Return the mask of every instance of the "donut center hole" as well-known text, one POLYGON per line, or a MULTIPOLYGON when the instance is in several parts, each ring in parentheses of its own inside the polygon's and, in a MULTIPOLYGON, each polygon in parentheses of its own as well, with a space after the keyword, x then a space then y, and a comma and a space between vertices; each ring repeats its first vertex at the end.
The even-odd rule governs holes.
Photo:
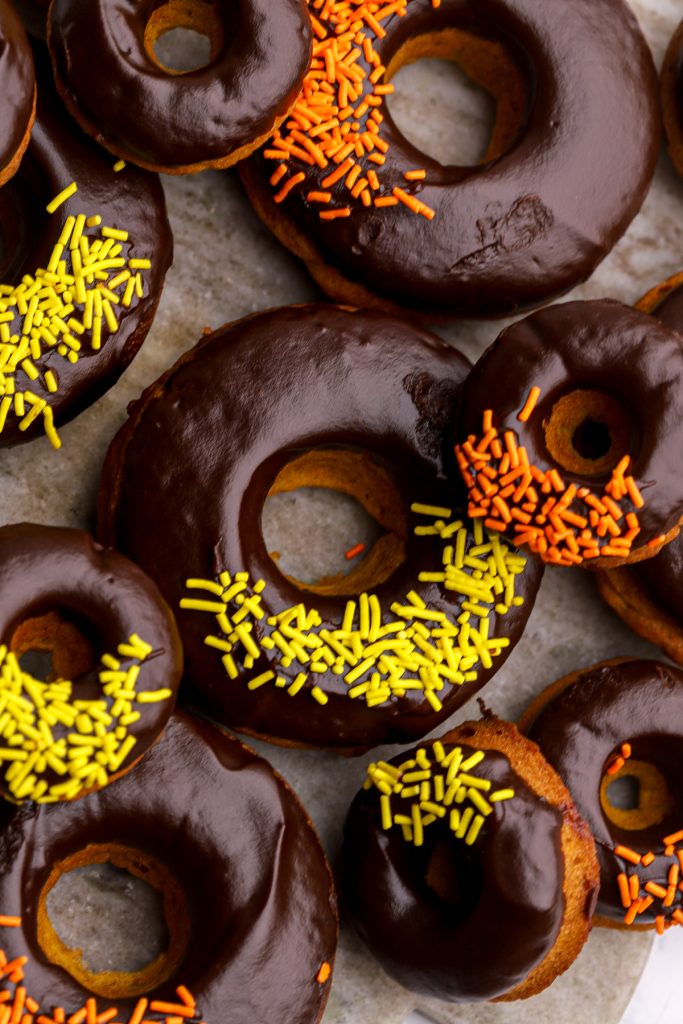
POLYGON ((387 579, 404 560, 409 527, 403 499, 389 473, 366 454, 341 450, 316 450, 298 456, 281 469, 271 487, 262 511, 261 528, 267 551, 281 573, 303 590, 329 596, 358 594, 374 588, 387 579))
POLYGON ((60 679, 73 680, 93 670, 98 662, 98 644, 89 623, 65 611, 50 610, 43 614, 26 619, 15 628, 10 640, 9 647, 16 657, 22 669, 37 679, 47 681, 60 679))
POLYGON ((562 396, 553 406, 549 417, 544 423, 546 447, 553 460, 564 470, 582 477, 597 477, 609 474, 631 448, 633 430, 631 416, 621 403, 609 394, 595 390, 580 389, 562 396))
POLYGON ((600 795, 602 810, 609 822, 622 832, 642 832, 661 824, 672 810, 675 802, 663 773, 656 765, 649 761, 629 758, 618 771, 610 773, 606 769, 601 782, 600 795))
POLYGON ((50 961, 66 970, 78 983, 97 995, 111 999, 133 997, 156 988, 176 971, 185 953, 188 921, 184 898, 177 883, 164 866, 147 854, 115 845, 109 846, 91 846, 56 865, 41 893, 38 914, 38 942, 50 961))
POLYGON ((392 81, 395 91, 387 97, 387 107, 394 122, 406 140, 420 152, 446 166, 471 166, 491 161, 509 150, 522 131, 527 118, 528 92, 526 78, 507 47, 498 41, 484 38, 459 29, 448 28, 437 33, 413 37, 400 48, 388 66, 385 81, 392 81))
POLYGON ((464 913, 471 911, 479 898, 482 881, 481 869, 471 852, 462 842, 455 841, 449 837, 437 841, 429 853, 424 878, 430 894, 451 909, 456 908, 464 913))
POLYGON ((155 65, 167 74, 176 75, 187 74, 208 66, 215 61, 223 48, 224 34, 222 19, 212 0, 170 0, 155 10, 147 23, 144 40, 147 53, 155 65))

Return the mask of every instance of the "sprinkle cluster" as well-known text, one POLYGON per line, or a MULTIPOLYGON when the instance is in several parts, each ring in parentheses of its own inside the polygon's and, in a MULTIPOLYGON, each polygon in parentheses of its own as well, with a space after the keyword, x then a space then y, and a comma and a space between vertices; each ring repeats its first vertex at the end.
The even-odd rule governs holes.
MULTIPOLYGON (((661 904, 655 918, 656 931, 661 935, 667 927, 675 924, 683 925, 683 895, 683 883, 680 879, 683 866, 683 829, 662 838, 663 855, 671 859, 671 863, 667 873, 667 884, 663 885, 653 881, 643 882, 637 873, 632 870, 628 875, 624 872, 620 872, 617 879, 621 901, 625 910, 624 923, 628 925, 638 922, 638 917, 650 908, 657 900, 661 904)), ((646 868, 654 862, 656 854, 651 850, 642 855, 626 846, 618 845, 613 849, 616 855, 635 867, 642 866, 646 868)))
MULTIPOLYGON (((505 430, 502 437, 493 423, 493 410, 487 410, 483 416, 482 436, 470 435, 464 443, 455 446, 456 458, 469 492, 468 514, 474 518, 482 518, 488 529, 511 532, 514 545, 528 545, 529 549, 550 564, 569 566, 600 557, 627 557, 640 530, 637 512, 645 503, 633 477, 628 474, 630 456, 625 456, 614 469, 610 479, 598 495, 588 487, 566 484, 557 469, 543 470, 529 462, 527 451, 513 430, 505 430)), ((534 387, 517 418, 524 423, 530 418, 541 390, 534 387)), ((649 547, 657 546, 664 538, 660 536, 648 542, 649 547)))
MULTIPOLYGON (((378 175, 390 145, 381 137, 383 98, 395 88, 382 82, 387 71, 375 49, 375 41, 387 35, 382 23, 394 15, 403 16, 411 0, 372 2, 365 0, 308 0, 314 36, 313 59, 295 107, 284 127, 275 132, 263 154, 266 159, 278 161, 270 182, 277 191, 274 197, 276 204, 284 201, 291 191, 300 186, 306 189, 310 174, 305 168, 317 168, 328 173, 322 178, 320 190, 306 191, 307 202, 321 205, 320 220, 331 220, 350 216, 352 206, 337 202, 330 188, 343 181, 347 202, 380 208, 403 204, 413 212, 431 220, 435 211, 418 199, 414 192, 426 178, 426 171, 419 168, 405 172, 406 188, 383 186, 378 175)), ((440 7, 440 0, 432 0, 433 8, 440 7)))
MULTIPOLYGON (((123 246, 130 241, 128 232, 102 225, 101 215, 67 217, 46 268, 38 268, 33 275, 26 273, 17 285, 0 285, 0 434, 11 412, 19 420, 18 429, 23 432, 41 415, 46 434, 55 448, 61 447, 48 397, 59 390, 59 371, 49 365, 52 352, 74 365, 83 353, 86 335, 91 352, 98 352, 109 335, 116 333, 119 327, 117 309, 128 310, 135 299, 144 297, 144 283, 141 271, 151 269, 151 260, 126 258, 123 246), (17 387, 16 375, 21 369, 30 383, 22 390, 17 387), (47 356, 41 367, 35 364, 47 356)), ((48 213, 53 214, 78 191, 73 182, 47 206, 48 213)))
POLYGON ((172 690, 138 691, 136 687, 142 664, 152 652, 152 647, 133 633, 128 642, 118 645, 118 659, 109 654, 102 655, 99 677, 103 695, 101 700, 80 700, 74 697, 74 684, 66 679, 43 683, 22 670, 15 655, 4 646, 0 646, 0 759, 4 785, 14 802, 29 800, 44 803, 72 800, 93 787, 104 787, 131 753, 137 741, 128 729, 142 717, 134 705, 153 703, 171 698, 172 690), (61 781, 50 783, 57 776, 61 781))
MULTIPOLYGON (((26 956, 19 957, 9 962, 4 951, 0 948, 0 977, 3 985, 0 989, 0 1024, 189 1024, 193 1022, 203 1024, 194 998, 187 988, 181 985, 176 989, 177 1003, 140 998, 131 1012, 122 1016, 116 1006, 106 1010, 99 1010, 96 997, 88 998, 84 1006, 74 1012, 68 1013, 61 1007, 53 1008, 51 1012, 42 1011, 39 1003, 32 998, 22 983, 25 979, 24 969, 30 961, 26 956)), ((0 927, 19 927, 22 921, 19 917, 0 915, 0 927)))
POLYGON ((480 521, 473 522, 473 545, 464 521, 452 518, 451 509, 415 504, 411 510, 434 521, 414 527, 417 536, 437 536, 443 541, 442 562, 436 571, 419 573, 419 581, 438 583, 462 608, 455 623, 442 611, 430 608, 414 589, 384 612, 377 595, 364 593, 347 603, 339 629, 323 628, 320 612, 301 604, 269 617, 261 606, 266 584, 262 579, 252 584, 248 572, 221 572, 216 580, 187 579, 187 588, 203 595, 182 598, 180 608, 214 614, 218 631, 205 637, 205 644, 219 652, 229 678, 241 676, 240 662, 248 673, 263 656, 273 667, 254 675, 247 684, 251 691, 270 683, 294 696, 304 689, 322 706, 329 698, 314 681, 316 676, 330 672, 343 678, 350 699, 364 699, 369 707, 379 706, 410 691, 421 691, 434 710, 441 711, 444 688, 476 680, 479 668, 488 669, 510 642, 508 637, 489 637, 491 611, 504 616, 512 606, 523 605, 523 598, 515 594, 515 578, 523 572, 527 560, 495 533, 487 532, 480 521), (292 683, 280 672, 293 666, 297 670, 292 683))
POLYGON ((494 803, 508 800, 514 797, 514 790, 509 788, 492 791, 491 781, 477 776, 472 770, 486 758, 482 750, 465 757, 460 746, 454 746, 447 751, 441 741, 436 741, 429 752, 424 748, 419 748, 413 756, 397 766, 381 761, 369 765, 364 789, 376 788, 379 792, 382 824, 384 831, 400 825, 405 840, 421 847, 424 840, 424 829, 435 822, 448 820, 448 826, 456 838, 464 840, 467 845, 472 845, 478 837, 486 818, 492 813, 494 803))

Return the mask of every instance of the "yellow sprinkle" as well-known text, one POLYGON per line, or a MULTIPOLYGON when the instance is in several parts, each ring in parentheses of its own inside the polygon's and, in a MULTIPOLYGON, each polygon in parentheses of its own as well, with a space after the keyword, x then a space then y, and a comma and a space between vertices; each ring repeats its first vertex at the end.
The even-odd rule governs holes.
POLYGON ((255 690, 275 678, 275 673, 271 671, 267 671, 250 680, 247 685, 249 690, 255 690))
POLYGON ((49 214, 53 214, 62 205, 76 193, 78 189, 76 183, 74 181, 61 192, 47 205, 46 209, 49 214))
POLYGON ((311 689, 311 696, 320 704, 324 706, 328 703, 328 696, 322 691, 320 687, 316 686, 311 689))
POLYGON ((114 173, 118 173, 125 169, 126 165, 125 160, 118 160, 113 166, 114 173))

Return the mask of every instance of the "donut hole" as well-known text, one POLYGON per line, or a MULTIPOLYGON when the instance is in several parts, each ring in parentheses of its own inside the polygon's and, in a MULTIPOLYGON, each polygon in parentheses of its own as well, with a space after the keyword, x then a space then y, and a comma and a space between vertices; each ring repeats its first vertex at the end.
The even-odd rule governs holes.
POLYGON ((608 475, 632 447, 633 425, 630 413, 619 401, 609 394, 601 391, 578 389, 562 396, 553 406, 544 426, 546 448, 554 462, 564 470, 581 477, 598 477, 608 475))
POLYGON ((650 759, 638 759, 632 756, 615 772, 608 774, 606 766, 600 787, 600 801, 603 812, 608 821, 618 831, 617 842, 621 833, 642 833, 643 846, 647 849, 653 836, 646 834, 654 828, 657 838, 662 831, 665 821, 680 804, 667 781, 668 771, 650 759))
POLYGON ((168 0, 153 12, 145 27, 144 44, 148 55, 158 68, 169 75, 184 75, 208 66, 214 62, 222 51, 224 43, 224 32, 222 19, 217 8, 211 0, 168 0))
POLYGON ((91 845, 59 862, 53 868, 40 894, 37 918, 37 940, 43 952, 50 962, 64 969, 80 984, 94 994, 109 999, 130 998, 154 990, 176 972, 186 952, 189 921, 184 895, 177 881, 163 865, 148 853, 115 844, 91 845))
POLYGON ((333 449, 309 451, 295 458, 281 469, 270 488, 262 513, 261 528, 267 550, 280 572, 301 589, 329 596, 356 595, 382 584, 404 562, 408 535, 408 521, 404 500, 389 472, 364 453, 333 449))
POLYGON ((432 900, 436 899, 439 904, 446 904, 450 912, 455 910, 465 915, 472 911, 480 896, 483 880, 481 866, 470 848, 455 838, 448 836, 439 838, 428 851, 424 876, 424 880, 432 900))
POLYGON ((512 148, 526 124, 529 102, 529 90, 526 76, 521 69, 521 60, 516 58, 507 44, 459 29, 448 28, 441 31, 413 37, 401 46, 388 65, 384 81, 392 81, 396 91, 387 97, 387 108, 395 125, 407 141, 422 153, 446 166, 472 166, 491 162, 512 148))
POLYGON ((89 673, 97 666, 100 654, 98 640, 90 624, 80 617, 62 610, 50 610, 39 615, 25 619, 16 626, 10 638, 9 648, 15 655, 22 669, 38 679, 49 681, 60 679, 74 680, 89 673))

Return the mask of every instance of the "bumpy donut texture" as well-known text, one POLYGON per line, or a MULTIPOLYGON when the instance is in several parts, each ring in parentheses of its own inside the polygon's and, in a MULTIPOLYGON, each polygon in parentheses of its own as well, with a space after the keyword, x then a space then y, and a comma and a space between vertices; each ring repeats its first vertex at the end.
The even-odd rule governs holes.
POLYGON ((312 306, 276 310, 243 320, 200 342, 130 408, 130 418, 112 443, 101 478, 99 536, 136 559, 148 570, 177 613, 186 654, 188 697, 226 724, 273 740, 350 750, 422 736, 483 686, 514 646, 532 608, 540 576, 533 563, 459 515, 446 471, 448 442, 467 362, 459 353, 431 335, 385 314, 312 306), (267 552, 261 529, 261 511, 269 493, 303 486, 330 487, 354 496, 383 527, 384 533, 351 575, 307 587, 281 573, 267 552), (427 664, 424 653, 433 649, 436 657, 427 664))
POLYGON ((23 26, 12 5, 8 0, 0 0, 0 95, 2 99, 2 114, 0 118, 0 187, 10 180, 16 172, 29 141, 32 126, 35 118, 36 98, 36 87, 33 56, 23 26))
POLYGON ((588 936, 598 883, 598 869, 593 841, 562 783, 534 745, 523 738, 511 724, 491 717, 463 724, 437 741, 370 767, 367 784, 352 803, 346 822, 343 848, 344 898, 360 934, 388 972, 406 986, 425 995, 457 1002, 497 999, 522 999, 541 991, 573 962, 588 936), (391 792, 394 781, 405 784, 402 793, 391 792))
POLYGON ((652 557, 677 535, 683 507, 683 348, 680 335, 643 313, 610 300, 568 303, 543 309, 505 330, 478 362, 465 385, 456 456, 469 492, 469 512, 551 564, 606 569, 652 557))
POLYGON ((426 316, 505 315, 541 304, 585 279, 611 249, 639 209, 651 181, 659 147, 660 119, 657 78, 650 53, 629 6, 620 0, 567 0, 561 4, 522 0, 484 0, 463 5, 462 0, 404 0, 371 13, 369 4, 309 0, 315 31, 313 64, 294 112, 271 141, 239 169, 256 210, 282 243, 304 260, 318 283, 334 300, 392 310, 407 308, 426 316), (400 132, 384 102, 391 78, 402 65, 426 56, 454 59, 498 100, 498 122, 484 163, 478 167, 444 166, 415 148, 400 132))
POLYGON ((21 524, 0 528, 0 670, 2 714, 0 729, 0 793, 12 802, 73 800, 103 786, 131 768, 158 739, 172 713, 182 670, 182 648, 173 616, 153 582, 127 558, 97 545, 87 533, 77 530, 21 524), (29 652, 41 652, 49 665, 44 678, 38 678, 22 661, 29 652))
POLYGON ((97 1017, 116 1008, 115 1020, 148 1020, 157 1024, 178 1018, 192 1022, 249 1024, 256 1020, 268 1024, 318 1024, 329 993, 337 939, 336 900, 330 871, 311 822, 293 792, 262 758, 217 728, 178 713, 144 763, 110 787, 67 808, 31 806, 3 812, 0 828, 0 902, 7 916, 0 917, 0 945, 9 963, 25 956, 16 975, 2 978, 12 1004, 19 986, 46 1016, 61 1007, 67 1020, 85 1008, 97 1017), (123 867, 162 892, 170 942, 167 950, 145 972, 89 974, 80 950, 66 951, 46 916, 46 896, 61 874, 75 867, 107 861, 123 867))
POLYGON ((48 38, 58 90, 69 110, 85 131, 115 154, 148 169, 180 174, 196 172, 211 167, 227 167, 248 155, 269 136, 291 110, 310 60, 311 26, 303 0, 242 0, 237 18, 233 0, 166 0, 162 2, 127 0, 55 0, 49 11, 48 38), (154 45, 163 34, 175 28, 192 29, 210 38, 211 54, 207 66, 180 73, 166 68, 155 55, 154 45))
POLYGON ((596 913, 598 923, 614 927, 655 928, 660 932, 671 925, 683 923, 683 899, 679 888, 680 862, 678 851, 683 847, 683 794, 680 787, 681 727, 683 712, 683 672, 667 665, 650 661, 620 660, 576 672, 549 686, 533 703, 519 723, 562 778, 595 838, 600 865, 601 881, 596 913), (638 797, 633 807, 613 806, 607 793, 610 783, 625 776, 636 780, 638 797))

